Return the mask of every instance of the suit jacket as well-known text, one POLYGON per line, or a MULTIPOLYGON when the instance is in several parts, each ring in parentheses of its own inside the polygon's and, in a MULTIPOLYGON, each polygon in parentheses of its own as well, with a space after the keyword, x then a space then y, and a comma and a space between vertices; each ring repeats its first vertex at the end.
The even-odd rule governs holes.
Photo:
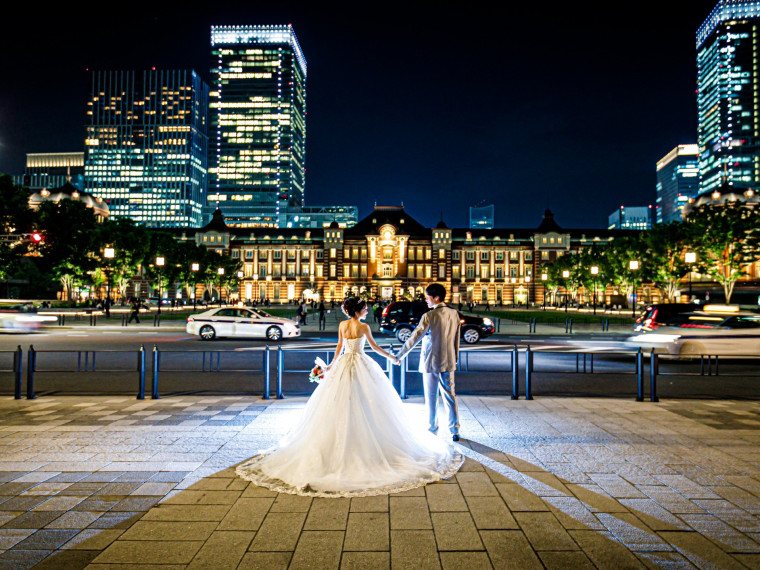
POLYGON ((458 311, 441 303, 423 315, 418 325, 397 355, 400 360, 422 339, 420 359, 418 371, 425 373, 454 372, 457 367, 460 333, 460 321, 458 311))

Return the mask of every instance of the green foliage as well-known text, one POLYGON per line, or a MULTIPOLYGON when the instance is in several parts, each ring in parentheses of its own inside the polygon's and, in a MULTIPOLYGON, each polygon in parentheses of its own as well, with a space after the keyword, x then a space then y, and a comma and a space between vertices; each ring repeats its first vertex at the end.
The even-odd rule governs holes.
POLYGON ((650 230, 642 233, 642 240, 645 250, 645 262, 642 266, 642 276, 644 280, 653 282, 665 295, 669 302, 675 302, 681 279, 689 273, 689 268, 684 259, 684 254, 689 247, 693 240, 692 229, 689 225, 678 222, 673 222, 663 225, 656 225, 650 230))
POLYGON ((698 269, 713 278, 723 286, 726 302, 729 303, 737 280, 747 274, 747 266, 760 259, 760 208, 747 206, 744 202, 737 201, 716 205, 703 205, 692 212, 687 221, 691 230, 692 241, 697 257, 698 269))
POLYGON ((6 175, 0 175, 0 233, 2 237, 0 241, 0 278, 6 279, 14 275, 21 269, 20 262, 32 249, 33 245, 26 239, 19 237, 25 233, 31 232, 34 227, 35 214, 28 206, 29 191, 25 187, 14 185, 10 176, 6 175))
POLYGON ((61 281, 66 293, 67 301, 72 299, 72 287, 83 280, 88 272, 98 267, 95 255, 98 244, 96 237, 98 225, 94 212, 82 203, 74 200, 63 200, 59 202, 43 202, 38 211, 38 227, 43 232, 45 240, 38 247, 48 273, 61 281))

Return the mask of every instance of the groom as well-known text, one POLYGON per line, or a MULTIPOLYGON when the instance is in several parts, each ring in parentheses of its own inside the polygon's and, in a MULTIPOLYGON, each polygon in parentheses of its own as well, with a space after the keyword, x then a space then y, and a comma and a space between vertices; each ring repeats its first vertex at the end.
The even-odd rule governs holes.
POLYGON ((459 422, 454 383, 454 374, 457 366, 460 332, 460 321, 458 311, 448 306, 443 302, 447 293, 443 285, 434 283, 427 286, 425 298, 428 306, 432 309, 423 315, 419 324, 396 356, 397 364, 405 357, 421 338, 422 342, 419 365, 419 370, 423 375, 423 383, 425 400, 429 415, 430 432, 438 432, 437 410, 438 396, 440 392, 448 412, 448 426, 454 441, 459 441, 459 422))

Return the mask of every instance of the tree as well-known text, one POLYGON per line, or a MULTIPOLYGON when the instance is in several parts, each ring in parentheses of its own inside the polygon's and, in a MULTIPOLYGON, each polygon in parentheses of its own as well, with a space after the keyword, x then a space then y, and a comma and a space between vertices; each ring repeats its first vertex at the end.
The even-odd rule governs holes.
POLYGON ((13 184, 11 176, 5 175, 0 175, 0 235, 0 278, 7 278, 14 274, 19 268, 19 262, 30 250, 33 244, 22 237, 24 233, 29 233, 34 229, 35 213, 29 207, 29 190, 23 187, 13 184))
POLYGON ((602 270, 604 266, 603 262, 604 252, 604 246, 597 245, 593 245, 578 252, 578 262, 576 270, 578 280, 584 288, 586 292, 591 291, 594 296, 600 287, 605 287, 607 282, 604 274, 602 270), (592 275, 591 268, 595 266, 600 270, 596 275, 592 275))
POLYGON ((49 273, 59 280, 64 289, 66 299, 71 302, 73 287, 82 280, 87 273, 97 268, 96 249, 96 232, 98 224, 94 213, 81 202, 72 200, 62 200, 58 202, 43 202, 38 209, 38 225, 44 236, 44 241, 39 244, 39 251, 43 258, 43 265, 49 273))
POLYGON ((141 226, 136 226, 132 220, 125 218, 121 218, 114 220, 105 220, 97 230, 96 243, 96 258, 100 267, 109 273, 112 286, 116 288, 122 298, 126 295, 126 290, 130 280, 136 276, 147 255, 150 241, 147 230, 141 226), (111 260, 104 255, 106 247, 112 247, 114 251, 114 256, 111 260))
POLYGON ((643 267, 646 248, 640 235, 630 235, 616 238, 604 246, 601 271, 610 283, 621 291, 627 296, 631 295, 636 281, 641 281, 642 276, 630 269, 630 261, 637 260, 643 267))
POLYGON ((760 209, 746 205, 740 200, 716 205, 702 205, 692 212, 687 219, 692 233, 694 246, 697 257, 698 270, 710 276, 722 285, 727 303, 729 303, 737 280, 747 274, 747 266, 760 258, 760 209))
POLYGON ((663 225, 656 225, 651 229, 641 234, 646 253, 645 256, 646 262, 642 267, 642 278, 652 282, 663 292, 669 302, 674 302, 682 278, 688 274, 689 268, 684 259, 683 255, 691 239, 691 227, 680 222, 673 222, 663 225))

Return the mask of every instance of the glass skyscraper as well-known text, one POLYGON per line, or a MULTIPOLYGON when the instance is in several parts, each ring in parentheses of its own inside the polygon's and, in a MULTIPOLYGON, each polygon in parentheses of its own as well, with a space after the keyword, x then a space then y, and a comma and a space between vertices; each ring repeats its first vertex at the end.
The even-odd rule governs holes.
POLYGON ((211 70, 213 86, 210 99, 211 119, 211 170, 208 203, 210 209, 220 206, 228 225, 240 227, 277 226, 280 214, 284 209, 303 206, 305 183, 306 92, 305 88, 307 72, 306 62, 292 27, 288 26, 215 26, 211 28, 211 47, 215 65, 211 70))
POLYGON ((112 216, 129 218, 146 227, 199 227, 203 224, 202 209, 206 202, 208 146, 208 87, 194 70, 147 70, 143 71, 96 71, 92 73, 92 83, 87 112, 85 174, 86 191, 107 201, 112 216))
POLYGON ((699 195, 711 193, 727 184, 740 193, 760 185, 760 114, 758 110, 759 87, 758 82, 758 27, 760 23, 760 0, 721 0, 698 30, 696 39, 698 75, 697 97, 699 128, 698 134, 699 156, 699 195))
POLYGON ((682 144, 672 150, 656 164, 656 174, 657 178, 656 189, 656 223, 660 224, 682 220, 682 210, 690 198, 694 198, 699 190, 699 153, 697 144, 682 144))

